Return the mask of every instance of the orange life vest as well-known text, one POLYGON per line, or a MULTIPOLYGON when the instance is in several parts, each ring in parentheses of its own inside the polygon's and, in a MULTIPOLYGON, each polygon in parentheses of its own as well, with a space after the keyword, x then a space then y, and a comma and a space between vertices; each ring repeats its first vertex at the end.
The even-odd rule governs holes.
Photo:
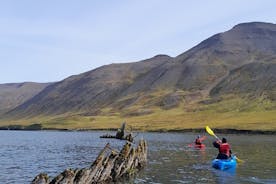
POLYGON ((230 156, 230 145, 227 143, 224 143, 220 144, 219 152, 222 154, 224 154, 228 156, 229 158, 230 156))

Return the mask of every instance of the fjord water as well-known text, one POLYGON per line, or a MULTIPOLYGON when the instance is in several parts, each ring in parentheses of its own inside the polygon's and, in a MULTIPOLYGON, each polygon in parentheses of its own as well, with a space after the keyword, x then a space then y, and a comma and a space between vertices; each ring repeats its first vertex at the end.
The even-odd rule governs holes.
MULTIPOLYGON (((189 133, 140 133, 136 138, 142 137, 148 141, 149 150, 148 153, 148 164, 146 168, 136 176, 136 178, 123 183, 229 183, 276 183, 276 135, 217 135, 220 137, 224 136, 228 138, 233 150, 239 158, 246 162, 239 165, 235 171, 229 172, 223 172, 211 168, 211 160, 217 155, 217 150, 212 145, 213 137, 209 136, 205 142, 206 146, 206 150, 200 150, 188 147, 188 144, 192 143, 197 134, 189 133)), ((119 150, 125 142, 111 139, 100 139, 99 136, 107 132, 70 132, 48 131, 0 131, 1 138, 0 141, 0 183, 10 184, 13 183, 29 183, 35 176, 41 172, 47 173, 53 177, 67 168, 75 168, 88 167, 107 142, 111 142, 112 147, 119 150)))

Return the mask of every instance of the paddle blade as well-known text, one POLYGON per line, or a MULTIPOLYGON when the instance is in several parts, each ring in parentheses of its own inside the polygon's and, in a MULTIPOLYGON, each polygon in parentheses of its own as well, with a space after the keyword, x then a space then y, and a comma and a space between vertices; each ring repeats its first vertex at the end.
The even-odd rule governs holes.
POLYGON ((236 161, 239 163, 243 163, 244 161, 240 159, 237 157, 236 156, 236 161))
POLYGON ((210 135, 215 136, 214 132, 208 127, 210 126, 206 126, 206 130, 210 135))

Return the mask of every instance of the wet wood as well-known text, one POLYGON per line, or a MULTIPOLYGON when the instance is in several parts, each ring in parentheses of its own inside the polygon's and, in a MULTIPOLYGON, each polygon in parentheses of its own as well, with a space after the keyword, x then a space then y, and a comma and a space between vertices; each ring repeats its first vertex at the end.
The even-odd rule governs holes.
POLYGON ((116 133, 116 135, 105 134, 105 135, 100 136, 100 138, 112 138, 116 139, 125 140, 132 142, 133 142, 134 138, 132 134, 133 133, 126 134, 125 127, 126 127, 126 123, 124 123, 126 122, 122 123, 121 128, 118 129, 116 133))
POLYGON ((103 183, 107 183, 116 181, 122 178, 131 176, 140 170, 146 165, 147 161, 147 145, 145 140, 140 140, 138 145, 135 147, 134 143, 127 142, 123 147, 120 152, 112 150, 109 143, 103 148, 93 163, 89 168, 75 169, 67 169, 54 178, 50 181, 48 174, 42 173, 36 176, 30 184, 82 184, 103 183))

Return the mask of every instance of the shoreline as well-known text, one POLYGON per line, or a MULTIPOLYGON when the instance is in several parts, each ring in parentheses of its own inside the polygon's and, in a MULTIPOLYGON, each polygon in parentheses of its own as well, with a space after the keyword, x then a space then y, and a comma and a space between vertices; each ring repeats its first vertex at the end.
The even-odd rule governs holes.
MULTIPOLYGON (((276 135, 276 130, 252 130, 246 129, 240 130, 242 129, 223 128, 224 129, 216 128, 212 128, 213 131, 219 134, 252 134, 252 135, 254 134, 259 135, 257 134, 270 135, 276 135)), ((183 132, 202 133, 206 132, 205 128, 201 129, 192 129, 174 130, 170 130, 166 132, 183 132)))
MULTIPOLYGON (((0 127, 0 130, 6 130, 27 131, 80 131, 78 132, 85 131, 117 131, 117 129, 115 128, 106 128, 96 129, 98 128, 92 129, 72 129, 60 128, 62 129, 56 128, 43 128, 42 125, 38 124, 33 124, 35 125, 24 126, 20 125, 16 125, 4 126, 0 127)), ((241 134, 270 135, 276 135, 276 130, 257 130, 243 129, 221 128, 212 128, 216 133, 223 134, 241 134)), ((168 133, 202 133, 206 132, 205 128, 187 128, 185 129, 177 129, 165 130, 161 129, 151 130, 146 130, 134 129, 133 132, 147 132, 168 133)))

